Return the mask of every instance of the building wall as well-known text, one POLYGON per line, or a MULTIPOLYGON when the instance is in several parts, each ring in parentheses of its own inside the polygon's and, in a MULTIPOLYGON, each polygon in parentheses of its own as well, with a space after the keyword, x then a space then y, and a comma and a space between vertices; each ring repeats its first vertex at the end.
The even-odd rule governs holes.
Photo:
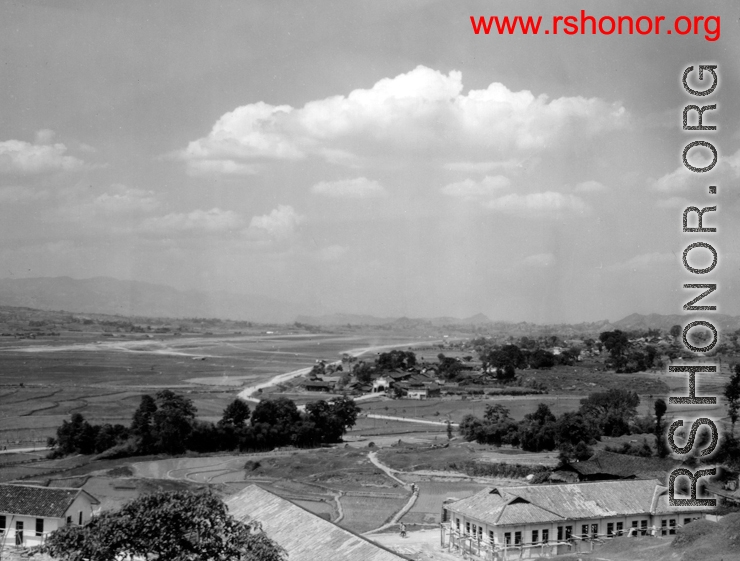
POLYGON ((69 524, 86 524, 91 520, 93 513, 93 506, 89 498, 82 493, 72 504, 66 512, 64 518, 38 517, 9 514, 4 514, 6 521, 6 527, 4 532, 0 532, 0 543, 5 546, 21 545, 25 547, 40 545, 50 533, 69 524), (43 520, 43 529, 40 535, 37 535, 36 526, 38 518, 43 520), (17 522, 22 522, 22 540, 17 531, 17 522), (17 544, 17 540, 21 540, 21 544, 17 544))
POLYGON ((469 518, 448 510, 447 517, 450 525, 449 535, 445 536, 445 530, 443 526, 441 539, 444 546, 451 541, 461 547, 483 557, 490 556, 491 547, 505 548, 506 534, 510 534, 510 542, 506 549, 512 552, 506 556, 519 555, 521 549, 523 558, 552 554, 572 553, 593 551, 594 525, 596 537, 602 541, 608 537, 609 524, 613 524, 612 531, 616 536, 621 522, 622 534, 627 536, 636 523, 637 535, 642 535, 669 536, 688 519, 704 518, 704 514, 697 512, 653 516, 649 514, 630 516, 622 516, 592 519, 581 519, 550 523, 541 523, 500 526, 489 525, 474 518, 469 518), (572 526, 572 545, 565 543, 567 526, 572 526), (548 544, 542 543, 544 530, 548 530, 548 544), (587 525, 586 540, 582 539, 583 525, 587 525), (521 544, 516 543, 516 532, 521 533, 521 544), (537 544, 532 541, 533 531, 537 531, 537 544), (558 541, 558 527, 562 527, 562 539, 558 541), (662 527, 662 520, 666 520, 666 526, 662 527), (671 526, 671 519, 676 523, 671 526))
POLYGON ((42 544, 48 534, 65 525, 64 519, 52 518, 42 518, 43 522, 43 528, 41 535, 37 535, 36 528, 36 524, 37 518, 35 517, 6 514, 6 528, 4 532, 0 533, 0 541, 5 546, 12 546, 17 545, 28 547, 42 544), (22 523, 23 528, 19 535, 17 529, 18 522, 22 523))

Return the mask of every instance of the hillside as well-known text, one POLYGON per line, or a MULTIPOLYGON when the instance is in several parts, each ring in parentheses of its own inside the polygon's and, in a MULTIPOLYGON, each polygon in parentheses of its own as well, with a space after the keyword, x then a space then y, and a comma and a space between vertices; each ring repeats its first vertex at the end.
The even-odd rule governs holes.
POLYGON ((51 278, 0 279, 0 305, 33 308, 41 310, 62 310, 79 313, 178 318, 190 317, 217 318, 272 323, 292 323, 296 315, 307 311, 308 307, 259 296, 217 292, 181 291, 168 286, 136 281, 127 281, 104 277, 85 279, 75 279, 68 277, 55 277, 51 278))

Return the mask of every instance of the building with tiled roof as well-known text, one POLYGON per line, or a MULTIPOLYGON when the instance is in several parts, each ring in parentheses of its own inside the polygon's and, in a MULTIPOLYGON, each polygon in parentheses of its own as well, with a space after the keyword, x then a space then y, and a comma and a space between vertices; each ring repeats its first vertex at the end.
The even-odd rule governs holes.
POLYGON ((70 524, 86 524, 90 519, 96 506, 100 504, 96 498, 81 489, 65 488, 52 488, 34 485, 0 484, 0 545, 32 546, 42 543, 46 536, 57 529, 70 524))
POLYGON ((468 498, 445 503, 443 507, 442 544, 488 559, 506 559, 544 556, 567 553, 592 551, 594 546, 618 535, 650 535, 665 536, 675 534, 677 527, 704 516, 710 509, 703 507, 669 507, 667 501, 667 488, 655 480, 620 480, 585 483, 487 488, 468 498))
POLYGON ((561 467, 554 471, 550 477, 550 481, 570 482, 618 479, 657 479, 662 482, 666 482, 667 474, 680 465, 673 458, 641 457, 600 450, 586 461, 575 462, 561 467))
POLYGON ((277 496, 255 485, 251 485, 226 500, 230 514, 238 520, 248 523, 258 522, 268 537, 284 548, 290 561, 402 561, 408 558, 374 543, 363 537, 330 522, 285 499, 277 496))

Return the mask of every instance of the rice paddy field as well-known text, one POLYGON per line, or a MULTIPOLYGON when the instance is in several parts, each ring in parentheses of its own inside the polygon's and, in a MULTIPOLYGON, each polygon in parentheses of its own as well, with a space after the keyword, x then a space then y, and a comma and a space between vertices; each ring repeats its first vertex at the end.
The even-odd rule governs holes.
MULTIPOLYGON (((173 336, 165 335, 154 337, 135 335, 104 339, 93 333, 78 333, 32 340, 0 339, 0 447, 19 448, 43 444, 62 422, 76 411, 93 423, 128 424, 142 394, 153 394, 165 387, 183 393, 195 402, 200 417, 211 421, 219 418, 224 408, 243 388, 268 380, 277 375, 312 366, 318 359, 337 361, 344 352, 360 353, 378 346, 413 343, 413 338, 396 335, 274 334, 173 336)), ((304 400, 317 399, 304 394, 304 400)))

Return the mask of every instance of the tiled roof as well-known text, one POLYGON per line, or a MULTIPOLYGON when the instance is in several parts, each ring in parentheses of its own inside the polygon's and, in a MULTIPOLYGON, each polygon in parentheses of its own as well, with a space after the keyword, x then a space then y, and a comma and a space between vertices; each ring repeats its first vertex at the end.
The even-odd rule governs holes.
POLYGON ((229 498, 226 502, 230 512, 235 518, 247 522, 255 520, 259 522, 267 535, 286 550, 291 561, 396 561, 408 559, 328 521, 310 512, 255 485, 251 485, 229 498))
POLYGON ((493 489, 488 488, 468 498, 447 505, 450 511, 494 525, 518 524, 528 522, 551 522, 566 519, 580 519, 625 516, 661 512, 665 504, 667 489, 654 480, 616 480, 590 483, 522 486, 493 489))
POLYGON ((100 504, 95 498, 80 489, 54 488, 26 485, 0 484, 0 513, 40 517, 63 518, 66 512, 80 494, 85 493, 91 500, 92 504, 100 504))

